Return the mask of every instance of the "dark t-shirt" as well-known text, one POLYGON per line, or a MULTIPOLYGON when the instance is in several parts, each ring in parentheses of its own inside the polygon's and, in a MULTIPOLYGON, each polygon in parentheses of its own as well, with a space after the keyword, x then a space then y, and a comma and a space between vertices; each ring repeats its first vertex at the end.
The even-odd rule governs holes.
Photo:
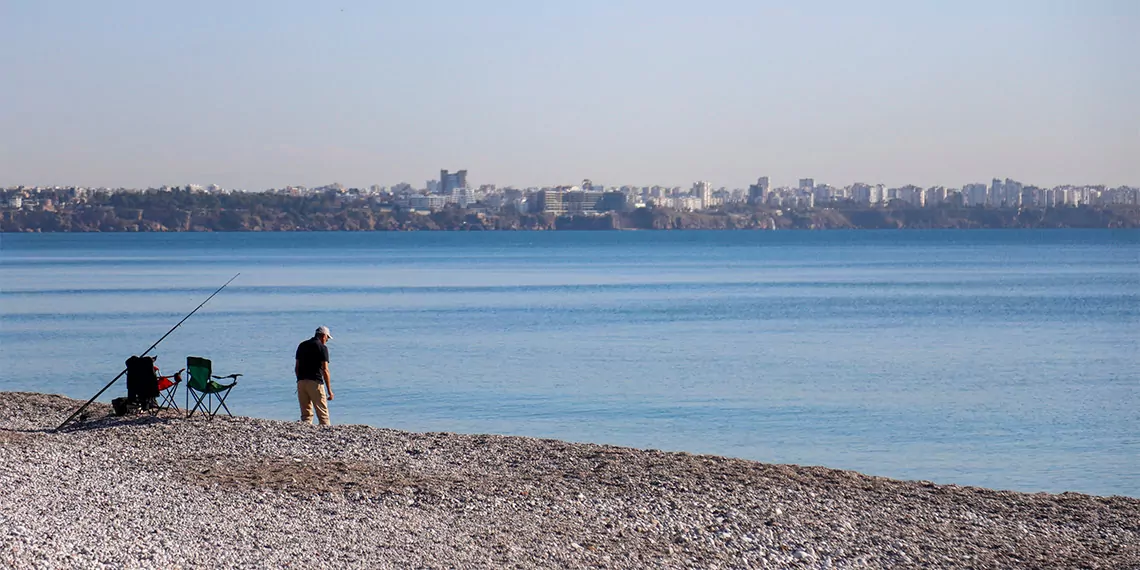
POLYGON ((296 359, 298 363, 297 380, 314 380, 323 384, 322 364, 329 361, 329 355, 328 348, 314 337, 299 344, 296 353, 296 359))

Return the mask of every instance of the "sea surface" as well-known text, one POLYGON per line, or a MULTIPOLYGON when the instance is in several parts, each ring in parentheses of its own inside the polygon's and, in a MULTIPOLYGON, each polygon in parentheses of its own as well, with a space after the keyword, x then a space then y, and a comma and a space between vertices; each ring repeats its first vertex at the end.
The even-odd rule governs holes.
MULTIPOLYGON (((293 369, 294 348, 321 324, 332 329, 333 421, 420 431, 509 434, 733 456, 767 462, 823 465, 890 477, 1028 491, 1140 496, 1140 231, 1084 230, 856 231, 808 232, 679 231, 651 232, 0 234, 0 390, 41 391, 88 399, 122 370, 127 356, 141 353, 232 276, 241 275, 156 348, 163 374, 182 368, 189 354, 213 359, 216 374, 244 373, 228 402, 235 414, 290 420, 298 418, 293 369)), ((102 402, 125 393, 125 380, 105 392, 102 402)))

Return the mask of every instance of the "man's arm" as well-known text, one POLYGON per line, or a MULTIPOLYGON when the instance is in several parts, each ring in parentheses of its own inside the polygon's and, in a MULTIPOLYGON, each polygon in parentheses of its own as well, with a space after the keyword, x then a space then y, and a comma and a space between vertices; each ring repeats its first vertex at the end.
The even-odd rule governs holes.
POLYGON ((321 371, 325 382, 325 386, 327 394, 327 399, 332 400, 334 396, 331 387, 331 376, 329 370, 329 365, 328 361, 322 362, 322 369, 321 371))
POLYGON ((299 372, 299 359, 295 359, 295 366, 294 368, 295 376, 298 381, 301 380, 299 372))

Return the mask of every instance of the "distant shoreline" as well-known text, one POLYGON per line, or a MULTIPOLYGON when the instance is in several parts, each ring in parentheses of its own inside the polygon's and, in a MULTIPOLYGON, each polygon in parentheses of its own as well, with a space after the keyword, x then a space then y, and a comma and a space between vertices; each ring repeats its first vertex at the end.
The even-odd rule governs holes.
POLYGON ((103 206, 57 211, 19 209, 0 211, 0 233, 187 232, 396 231, 530 231, 629 230, 745 230, 754 231, 856 229, 1140 229, 1140 206, 1122 205, 1045 208, 998 208, 943 206, 924 208, 839 207, 835 208, 781 209, 762 207, 707 211, 682 211, 665 208, 642 208, 589 215, 522 214, 515 212, 490 213, 480 209, 451 208, 426 212, 377 205, 308 207, 231 207, 189 208, 141 203, 133 207, 103 206))
POLYGON ((905 205, 873 206, 842 204, 826 207, 780 207, 753 205, 734 205, 708 211, 675 210, 656 206, 587 214, 524 213, 505 207, 494 211, 481 206, 450 206, 428 212, 386 203, 342 200, 334 196, 299 197, 175 194, 112 195, 106 203, 23 204, 19 209, 0 209, 0 230, 4 233, 117 233, 139 231, 524 231, 713 229, 724 230, 913 229, 1114 229, 1140 228, 1140 205, 1122 204, 1045 207, 1008 207, 941 205, 922 207, 905 205))

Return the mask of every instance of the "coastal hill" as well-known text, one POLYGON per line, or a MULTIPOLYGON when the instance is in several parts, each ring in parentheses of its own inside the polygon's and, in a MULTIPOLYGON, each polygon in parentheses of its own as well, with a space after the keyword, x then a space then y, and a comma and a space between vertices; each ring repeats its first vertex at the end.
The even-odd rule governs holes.
POLYGON ((0 567, 108 567, 525 568, 1140 568, 1140 499, 1076 494, 1031 494, 917 481, 901 481, 820 467, 767 464, 729 458, 505 436, 406 432, 353 425, 323 427, 241 417, 187 420, 175 412, 125 417, 109 416, 109 405, 95 404, 82 422, 57 433, 51 430, 82 402, 54 395, 5 392, 0 427, 0 567))
POLYGON ((548 213, 521 213, 509 207, 493 209, 474 204, 464 208, 453 206, 432 210, 415 210, 368 198, 331 192, 305 196, 256 193, 211 194, 176 190, 168 192, 122 192, 86 198, 84 202, 45 199, 33 206, 0 208, 0 232, 333 231, 526 230, 628 230, 723 229, 774 230, 807 229, 1068 228, 1140 228, 1140 205, 1114 205, 1044 208, 997 208, 948 205, 919 208, 898 200, 875 207, 841 203, 815 208, 777 208, 742 204, 695 212, 652 206, 592 215, 560 216, 548 213))

